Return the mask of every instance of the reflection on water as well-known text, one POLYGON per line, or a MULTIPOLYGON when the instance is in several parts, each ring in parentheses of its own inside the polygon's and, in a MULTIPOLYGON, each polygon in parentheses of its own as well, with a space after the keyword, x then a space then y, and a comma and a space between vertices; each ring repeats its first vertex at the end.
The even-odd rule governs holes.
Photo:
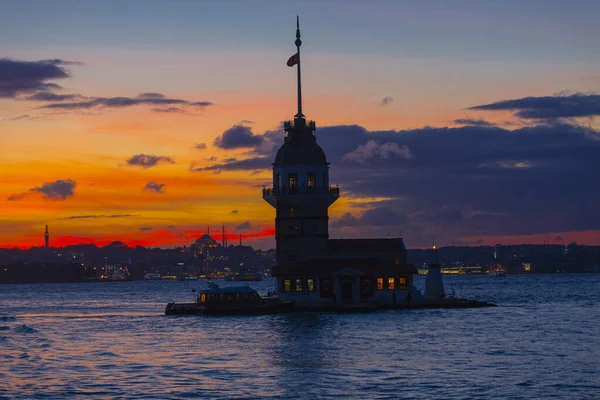
MULTIPOLYGON (((354 398, 573 398, 578 399, 595 398, 600 391, 598 376, 600 355, 596 341, 600 335, 600 275, 512 276, 501 279, 479 276, 445 276, 446 287, 461 296, 492 301, 500 305, 489 309, 385 311, 366 314, 308 313, 236 317, 163 316, 168 300, 189 301, 200 282, 160 281, 74 284, 0 285, 0 396, 24 398, 105 397, 144 398, 318 398, 329 397, 354 398)), ((264 293, 273 288, 271 279, 252 285, 264 293)), ((417 277, 417 285, 423 285, 422 277, 417 277)))

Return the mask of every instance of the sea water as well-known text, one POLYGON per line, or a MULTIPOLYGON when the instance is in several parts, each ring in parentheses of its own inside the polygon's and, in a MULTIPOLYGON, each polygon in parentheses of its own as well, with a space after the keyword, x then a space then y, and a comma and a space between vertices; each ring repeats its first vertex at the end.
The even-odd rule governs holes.
MULTIPOLYGON (((197 288, 206 286, 206 281, 145 281, 67 284, 0 285, 0 398, 116 398, 139 399, 191 398, 316 398, 519 399, 600 399, 600 275, 590 275, 518 275, 496 278, 485 276, 444 276, 446 290, 459 296, 496 303, 498 307, 475 309, 403 310, 359 314, 307 313, 232 317, 164 316, 164 308, 168 301, 191 301, 197 288)), ((273 289, 273 279, 250 284, 263 294, 273 289)), ((416 277, 416 287, 423 288, 424 277, 416 277)))

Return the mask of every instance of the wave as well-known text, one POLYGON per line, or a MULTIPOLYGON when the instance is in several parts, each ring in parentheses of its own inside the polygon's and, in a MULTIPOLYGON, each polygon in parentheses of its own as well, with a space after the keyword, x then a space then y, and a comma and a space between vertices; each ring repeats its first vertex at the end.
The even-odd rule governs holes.
POLYGON ((34 328, 26 325, 20 325, 15 328, 16 333, 17 332, 22 333, 28 333, 26 334, 32 333, 36 333, 39 331, 34 328))

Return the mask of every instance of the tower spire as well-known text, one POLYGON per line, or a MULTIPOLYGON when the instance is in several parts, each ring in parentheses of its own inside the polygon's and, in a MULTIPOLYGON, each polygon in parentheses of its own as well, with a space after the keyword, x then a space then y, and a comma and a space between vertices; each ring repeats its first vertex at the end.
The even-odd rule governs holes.
POLYGON ((295 45, 297 46, 297 60, 298 58, 297 67, 297 85, 298 107, 298 111, 294 118, 304 118, 302 111, 302 103, 301 80, 301 69, 300 50, 301 44, 302 44, 299 25, 299 17, 297 14, 297 24, 295 45))

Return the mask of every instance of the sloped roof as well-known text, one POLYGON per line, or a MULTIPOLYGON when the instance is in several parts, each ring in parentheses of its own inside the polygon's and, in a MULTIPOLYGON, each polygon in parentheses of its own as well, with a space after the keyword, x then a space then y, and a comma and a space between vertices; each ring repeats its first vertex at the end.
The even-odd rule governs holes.
POLYGON ((328 258, 283 264, 273 267, 272 276, 303 276, 312 275, 316 276, 323 275, 331 275, 339 271, 347 269, 355 270, 364 275, 375 275, 394 276, 401 273, 410 274, 418 273, 414 265, 398 265, 375 258, 328 258))
POLYGON ((385 252, 394 253, 406 251, 402 238, 386 238, 384 239, 328 239, 328 247, 331 252, 338 253, 344 252, 351 253, 365 253, 369 252, 376 253, 387 253, 385 252))

